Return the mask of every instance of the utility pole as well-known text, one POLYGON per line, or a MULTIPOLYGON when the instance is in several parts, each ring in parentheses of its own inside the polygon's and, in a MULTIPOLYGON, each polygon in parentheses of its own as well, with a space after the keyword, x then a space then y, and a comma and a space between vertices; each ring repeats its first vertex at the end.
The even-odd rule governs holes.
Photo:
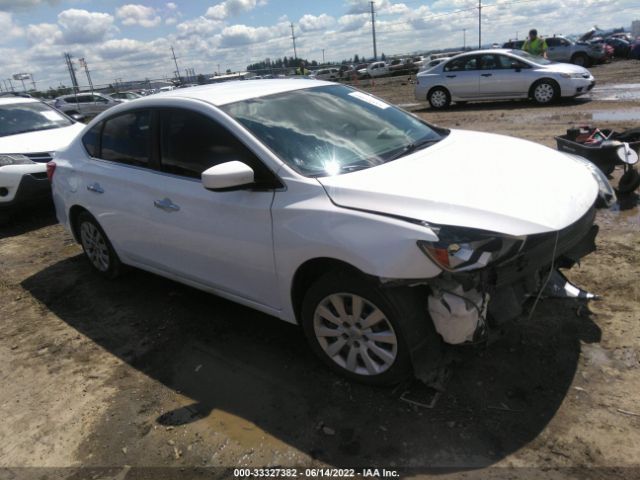
POLYGON ((463 50, 466 50, 466 28, 464 28, 463 31, 463 50))
POLYGON ((374 1, 370 1, 371 13, 372 31, 373 45, 374 57, 374 61, 377 60, 377 48, 376 41, 375 24, 375 20, 374 1))
POLYGON ((71 59, 72 58, 70 54, 69 53, 65 53, 65 58, 69 72, 72 85, 74 89, 74 93, 77 93, 78 89, 78 84, 73 63, 71 59))
POLYGON ((94 89, 93 86, 89 71, 88 66, 84 58, 80 58, 79 60, 80 66, 84 68, 87 79, 89 83, 92 94, 94 89))
POLYGON ((292 22, 290 25, 292 36, 291 36, 293 43, 294 55, 294 59, 297 59, 297 54, 295 40, 296 38, 294 32, 294 26, 292 22))
POLYGON ((173 57, 176 68, 176 72, 178 77, 178 81, 181 82, 180 73, 175 54, 173 46, 171 46, 172 55, 173 57))
POLYGON ((478 48, 481 49, 481 15, 482 5, 481 0, 479 0, 478 3, 478 48))
POLYGON ((322 62, 324 66, 325 63, 325 49, 322 49, 322 62))

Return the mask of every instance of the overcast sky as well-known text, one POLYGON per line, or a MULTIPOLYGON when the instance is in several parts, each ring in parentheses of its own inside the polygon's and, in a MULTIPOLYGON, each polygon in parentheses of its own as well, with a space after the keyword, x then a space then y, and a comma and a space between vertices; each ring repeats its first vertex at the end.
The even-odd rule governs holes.
MULTIPOLYGON (((170 46, 174 46, 180 69, 193 68, 198 73, 208 73, 229 68, 235 71, 268 57, 273 59, 293 55, 290 23, 294 24, 298 56, 321 61, 324 48, 326 61, 337 61, 357 55, 373 56, 371 32, 370 1, 364 0, 226 0, 222 1, 172 0, 149 0, 133 3, 117 0, 0 0, 0 53, 3 59, 0 69, 0 79, 6 79, 20 72, 33 73, 39 89, 70 83, 63 55, 67 51, 76 59, 84 57, 88 63, 94 84, 111 83, 117 78, 134 79, 172 77, 174 69, 170 46)), ((632 20, 640 18, 640 0, 488 0, 482 11, 482 44, 521 38, 534 26, 542 34, 585 32, 595 24, 603 28, 622 27, 629 28, 632 20)), ((375 5, 378 54, 400 54, 439 48, 462 46, 466 32, 466 44, 478 46, 478 26, 477 0, 460 0, 408 1, 376 0, 375 5)), ((85 74, 77 72, 80 85, 87 85, 85 74)))

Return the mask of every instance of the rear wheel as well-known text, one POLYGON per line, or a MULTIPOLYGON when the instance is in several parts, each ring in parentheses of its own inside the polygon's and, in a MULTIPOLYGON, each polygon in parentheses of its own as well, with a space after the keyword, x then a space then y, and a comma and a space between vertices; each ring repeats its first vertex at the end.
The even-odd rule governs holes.
POLYGON ((84 252, 91 264, 98 273, 108 278, 114 278, 119 275, 121 267, 121 263, 111 244, 103 230, 92 215, 85 211, 79 214, 77 222, 77 232, 84 252))
POLYGON ((444 109, 448 107, 451 102, 451 98, 449 92, 445 88, 441 87, 434 87, 428 94, 427 99, 432 108, 437 109, 444 109))
POLYGON ((559 89, 557 85, 554 81, 548 80, 540 80, 533 85, 531 92, 531 96, 536 103, 542 105, 549 104, 556 100, 559 95, 559 89))
MULTIPOLYGON (((344 272, 331 272, 320 278, 309 290, 305 296, 302 309, 302 324, 305 335, 314 353, 328 366, 337 373, 354 380, 371 385, 388 385, 397 383, 409 376, 412 372, 410 353, 404 335, 407 330, 403 324, 415 317, 415 310, 410 313, 404 310, 418 308, 418 306, 396 301, 393 291, 387 291, 361 275, 344 272)), ((425 314, 423 321, 428 321, 425 314)))

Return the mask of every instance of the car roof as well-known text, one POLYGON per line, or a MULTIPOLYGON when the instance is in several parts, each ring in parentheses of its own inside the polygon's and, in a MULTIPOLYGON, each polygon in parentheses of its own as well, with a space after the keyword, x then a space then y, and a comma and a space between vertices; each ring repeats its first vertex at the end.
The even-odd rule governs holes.
POLYGON ((259 82, 252 82, 244 80, 227 81, 222 83, 205 85, 183 89, 178 89, 135 100, 137 102, 153 101, 159 98, 184 98, 201 100, 219 106, 253 98, 326 85, 335 85, 335 83, 308 79, 266 79, 259 82))
POLYGON ((40 100, 33 98, 29 98, 17 96, 9 96, 5 97, 0 97, 0 105, 4 105, 22 103, 40 103, 40 100))

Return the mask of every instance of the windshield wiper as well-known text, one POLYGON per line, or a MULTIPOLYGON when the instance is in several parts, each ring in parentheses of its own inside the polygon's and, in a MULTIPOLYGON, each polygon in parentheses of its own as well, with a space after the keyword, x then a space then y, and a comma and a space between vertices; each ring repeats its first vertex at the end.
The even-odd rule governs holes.
POLYGON ((420 141, 408 144, 401 150, 397 153, 390 157, 387 161, 392 161, 399 158, 407 155, 416 151, 427 147, 436 143, 442 139, 425 139, 420 141))

